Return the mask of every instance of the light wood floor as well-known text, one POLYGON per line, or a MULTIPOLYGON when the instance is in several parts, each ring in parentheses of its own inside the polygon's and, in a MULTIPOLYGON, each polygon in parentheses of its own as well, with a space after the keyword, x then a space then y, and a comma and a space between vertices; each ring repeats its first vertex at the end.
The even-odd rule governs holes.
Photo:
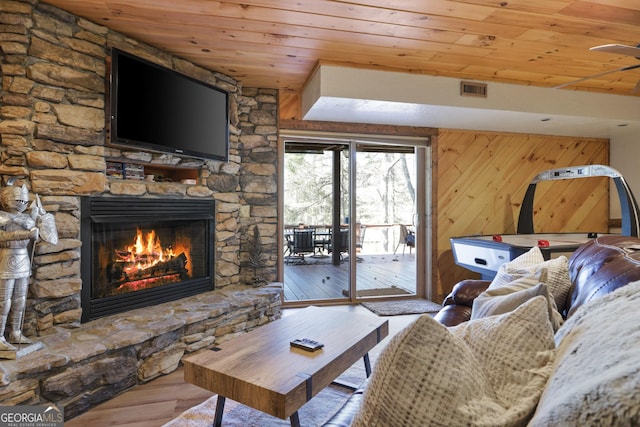
MULTIPOLYGON (((124 393, 106 402, 75 418, 65 422, 65 427, 158 427, 174 418, 184 411, 210 398, 214 394, 196 386, 186 383, 183 378, 182 367, 171 374, 158 378, 124 393)), ((373 364, 391 336, 401 330, 419 315, 406 315, 386 317, 389 321, 389 336, 384 340, 369 353, 373 364)), ((336 309, 370 313, 365 307, 357 306, 335 306, 336 309)), ((284 309, 282 315, 286 315, 296 309, 284 309)))

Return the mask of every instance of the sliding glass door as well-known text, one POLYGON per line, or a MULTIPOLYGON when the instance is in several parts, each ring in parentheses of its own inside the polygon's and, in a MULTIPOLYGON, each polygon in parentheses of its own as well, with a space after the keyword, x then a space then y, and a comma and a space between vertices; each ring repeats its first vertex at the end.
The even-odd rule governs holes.
POLYGON ((283 161, 283 248, 283 280, 285 288, 285 302, 347 301, 408 296, 425 294, 426 222, 418 219, 426 219, 427 182, 426 159, 428 146, 415 141, 389 142, 311 138, 285 138, 283 161))

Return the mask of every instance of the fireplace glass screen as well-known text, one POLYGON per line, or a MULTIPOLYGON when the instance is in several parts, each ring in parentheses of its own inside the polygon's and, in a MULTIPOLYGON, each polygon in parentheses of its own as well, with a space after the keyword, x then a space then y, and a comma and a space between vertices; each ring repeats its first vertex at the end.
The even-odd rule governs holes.
POLYGON ((215 201, 191 199, 163 199, 88 197, 82 199, 81 214, 81 233, 82 321, 88 321, 99 317, 174 300, 212 290, 214 286, 214 257, 215 201))

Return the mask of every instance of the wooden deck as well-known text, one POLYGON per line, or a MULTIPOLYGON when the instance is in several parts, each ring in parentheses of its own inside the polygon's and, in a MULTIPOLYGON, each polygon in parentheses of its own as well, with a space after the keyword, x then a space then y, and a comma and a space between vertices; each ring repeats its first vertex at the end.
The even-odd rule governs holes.
MULTIPOLYGON (((293 263, 285 264, 284 273, 284 285, 285 301, 319 300, 328 299, 346 299, 345 293, 348 289, 349 269, 349 262, 344 262, 337 266, 331 265, 331 257, 321 257, 305 256, 306 263, 293 263)), ((416 294, 416 277, 415 254, 377 254, 373 255, 359 254, 356 266, 356 277, 358 296, 382 296, 403 294, 407 295, 416 294)))

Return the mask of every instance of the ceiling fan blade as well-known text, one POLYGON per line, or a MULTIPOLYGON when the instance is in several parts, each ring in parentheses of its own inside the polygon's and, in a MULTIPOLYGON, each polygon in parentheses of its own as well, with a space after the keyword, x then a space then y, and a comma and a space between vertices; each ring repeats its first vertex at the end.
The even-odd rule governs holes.
POLYGON ((613 73, 618 72, 630 70, 640 68, 640 63, 635 65, 628 66, 617 69, 607 71, 597 74, 588 76, 572 81, 554 87, 552 88, 557 89, 572 85, 588 80, 596 78, 613 73))
MULTIPOLYGON (((607 44, 590 48, 591 51, 598 51, 623 55, 633 56, 640 60, 640 44, 637 46, 632 46, 617 44, 607 44)), ((613 73, 640 68, 640 64, 627 66, 617 69, 611 70, 588 76, 552 87, 557 89, 572 85, 588 80, 593 79, 613 73)), ((640 80, 632 92, 633 94, 640 90, 640 80)))
POLYGON ((632 46, 617 44, 606 44, 604 45, 596 46, 589 49, 589 50, 594 51, 598 51, 623 55, 633 56, 640 59, 640 47, 636 46, 632 46))
MULTIPOLYGON (((626 70, 627 69, 629 69, 629 67, 623 67, 623 68, 611 70, 597 74, 588 76, 559 85, 558 85, 552 88, 557 89, 576 84, 581 82, 584 81, 596 78, 613 73, 626 70)), ((639 65, 637 67, 640 67, 640 63, 639 65)))

